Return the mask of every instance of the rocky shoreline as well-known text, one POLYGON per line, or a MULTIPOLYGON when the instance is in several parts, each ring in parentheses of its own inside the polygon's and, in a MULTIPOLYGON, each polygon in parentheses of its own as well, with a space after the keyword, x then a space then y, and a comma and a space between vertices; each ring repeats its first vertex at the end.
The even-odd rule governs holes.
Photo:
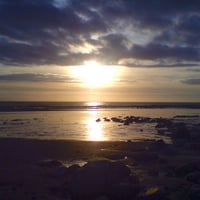
MULTIPOLYGON (((149 140, 134 142, 130 141, 122 142, 118 141, 114 142, 110 141, 99 142, 83 141, 49 140, 39 140, 8 138, 0 138, 0 157, 1 161, 0 170, 0 195, 1 199, 9 200, 14 199, 29 200, 27 199, 78 200, 82 199, 91 200, 158 200, 177 200, 175 199, 195 200, 200 198, 200 138, 196 131, 194 131, 183 123, 175 123, 167 119, 158 118, 156 122, 156 129, 164 134, 167 133, 172 140, 172 144, 167 144, 162 140, 149 140)), ((129 121, 134 118, 126 117, 129 121)), ((148 119, 139 119, 145 121, 148 119)))

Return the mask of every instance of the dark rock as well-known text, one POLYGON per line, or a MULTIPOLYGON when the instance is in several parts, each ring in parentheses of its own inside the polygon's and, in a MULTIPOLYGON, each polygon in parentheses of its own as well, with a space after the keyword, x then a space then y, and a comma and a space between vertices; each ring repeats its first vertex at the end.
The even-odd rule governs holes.
POLYGON ((200 186, 198 185, 199 186, 196 185, 192 187, 190 191, 189 198, 191 200, 195 200, 200 199, 200 186))
POLYGON ((106 156, 105 157, 111 160, 121 160, 125 158, 126 157, 122 154, 115 154, 106 156))
POLYGON ((125 121, 120 118, 114 117, 111 118, 111 119, 113 122, 122 123, 125 121))
POLYGON ((128 116, 126 117, 125 118, 124 125, 128 125, 132 123, 133 123, 133 118, 128 116))
POLYGON ((58 178, 62 178, 67 176, 68 175, 68 171, 67 167, 63 166, 61 167, 56 168, 53 172, 52 170, 52 172, 54 176, 54 177, 58 178))
POLYGON ((152 186, 154 187, 147 188, 146 191, 141 194, 139 198, 136 199, 140 200, 169 200, 169 198, 167 196, 166 190, 160 188, 156 186, 152 186))
POLYGON ((19 122, 17 121, 22 121, 22 119, 14 119, 10 121, 19 122))
POLYGON ((139 185, 139 178, 138 177, 134 175, 130 175, 128 179, 128 183, 129 182, 134 185, 139 185))
POLYGON ((194 171, 196 172, 192 172, 188 174, 187 173, 186 180, 187 180, 191 182, 196 184, 200 184, 200 171, 194 171))
POLYGON ((67 168, 67 173, 72 176, 73 175, 77 173, 81 168, 79 165, 75 164, 73 165, 71 165, 71 166, 67 168))
POLYGON ((189 163, 175 169, 175 175, 181 177, 185 177, 190 173, 192 173, 196 171, 200 171, 200 161, 197 162, 189 163))
POLYGON ((157 129, 157 133, 160 135, 164 135, 167 131, 166 129, 157 129))
POLYGON ((199 130, 196 130, 193 128, 190 129, 190 134, 193 142, 194 140, 196 143, 200 143, 199 132, 200 132, 200 128, 197 129, 199 130))
POLYGON ((187 128, 185 123, 178 123, 174 124, 175 126, 175 127, 172 133, 173 133, 172 136, 172 137, 176 139, 177 138, 186 139, 190 139, 191 135, 190 137, 190 133, 188 129, 189 128, 187 128))
POLYGON ((159 158, 158 153, 145 151, 143 151, 139 152, 131 153, 131 154, 127 156, 129 157, 136 160, 136 161, 143 162, 151 162, 157 160, 159 158))
POLYGON ((149 149, 157 151, 159 151, 167 147, 167 144, 162 140, 158 140, 154 142, 149 146, 149 149))
POLYGON ((95 199, 96 200, 110 200, 108 196, 104 195, 101 196, 95 199))
POLYGON ((62 167, 63 165, 64 164, 60 161, 56 160, 44 160, 46 161, 42 161, 38 163, 38 166, 43 167, 53 168, 56 167, 62 167))
POLYGON ((158 123, 155 127, 156 129, 161 128, 165 128, 167 126, 163 123, 158 123))
POLYGON ((199 142, 197 143, 192 143, 189 145, 190 149, 197 151, 200 151, 200 143, 199 142))
POLYGON ((177 148, 173 145, 170 145, 166 147, 163 152, 165 155, 175 156, 176 155, 179 153, 177 148))
POLYGON ((158 129, 161 128, 168 128, 172 127, 173 124, 171 120, 162 118, 158 118, 157 121, 157 125, 154 127, 158 129))
POLYGON ((129 125, 130 123, 130 121, 129 120, 125 120, 124 123, 124 125, 129 125))
POLYGON ((108 194, 108 196, 109 196, 111 200, 131 200, 137 196, 140 190, 140 189, 139 185, 137 185, 127 182, 123 182, 121 183, 117 183, 112 186, 108 194))
POLYGON ((106 122, 110 122, 111 120, 110 119, 105 117, 104 120, 106 122))
POLYGON ((68 182, 68 188, 72 196, 76 199, 85 199, 96 198, 102 195, 104 195, 108 193, 113 185, 128 180, 130 173, 130 169, 123 164, 119 162, 113 162, 106 160, 100 160, 96 161, 93 161, 89 162, 78 170, 77 171, 76 173, 72 174, 68 182))

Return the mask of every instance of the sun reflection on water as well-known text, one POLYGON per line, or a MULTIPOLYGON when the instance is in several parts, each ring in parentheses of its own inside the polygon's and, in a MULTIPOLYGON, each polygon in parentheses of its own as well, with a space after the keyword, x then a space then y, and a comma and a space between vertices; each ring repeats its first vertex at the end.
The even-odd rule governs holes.
POLYGON ((87 121, 88 129, 88 139, 92 141, 99 141, 106 140, 106 138, 104 136, 102 124, 98 122, 96 122, 97 116, 97 112, 96 110, 92 110, 91 112, 90 110, 90 115, 87 121))

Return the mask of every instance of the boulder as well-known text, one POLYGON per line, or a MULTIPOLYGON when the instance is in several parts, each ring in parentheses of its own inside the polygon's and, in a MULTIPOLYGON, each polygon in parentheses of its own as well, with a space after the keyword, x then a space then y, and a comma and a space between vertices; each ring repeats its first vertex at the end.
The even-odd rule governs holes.
POLYGON ((140 189, 139 185, 130 183, 131 182, 123 182, 121 183, 117 183, 112 186, 109 192, 109 193, 108 197, 109 196, 111 200, 131 200, 138 195, 138 194, 140 190, 140 189))
POLYGON ((120 184, 123 182, 127 182, 131 184, 129 180, 130 174, 130 169, 120 162, 113 162, 106 160, 98 160, 96 161, 91 161, 86 164, 82 167, 75 172, 77 173, 72 174, 68 181, 67 186, 68 184, 68 189, 74 199, 93 199, 103 195, 109 194, 112 189, 116 183, 120 184))
POLYGON ((129 157, 139 162, 150 162, 158 160, 159 156, 158 153, 154 152, 146 151, 142 151, 138 152, 135 152, 128 155, 128 157, 129 157))
POLYGON ((166 149, 167 144, 161 139, 159 140, 158 140, 152 143, 149 147, 150 150, 159 151, 164 149, 165 147, 166 149))
POLYGON ((194 171, 196 172, 192 172, 188 174, 187 173, 186 180, 187 180, 191 182, 196 184, 200 184, 200 171, 194 171))
POLYGON ((200 186, 199 185, 196 185, 192 186, 192 187, 190 191, 190 195, 189 193, 190 200, 195 200, 200 199, 200 186))
POLYGON ((182 166, 176 168, 175 171, 176 176, 182 177, 186 177, 187 175, 196 171, 199 171, 200 173, 200 161, 196 161, 198 162, 194 162, 186 164, 182 166))
POLYGON ((188 128, 187 128, 185 123, 178 123, 174 124, 175 126, 174 131, 173 129, 172 137, 175 139, 180 139, 178 138, 183 139, 190 139, 191 136, 189 131, 188 128))
POLYGON ((56 160, 46 160, 38 162, 38 166, 43 167, 51 168, 55 168, 56 166, 56 168, 64 166, 62 165, 64 164, 60 161, 56 160))

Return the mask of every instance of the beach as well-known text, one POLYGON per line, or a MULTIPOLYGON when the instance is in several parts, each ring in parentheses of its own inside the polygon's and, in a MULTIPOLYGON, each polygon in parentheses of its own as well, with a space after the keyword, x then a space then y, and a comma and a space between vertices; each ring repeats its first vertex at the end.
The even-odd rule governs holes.
POLYGON ((179 105, 164 104, 162 108, 153 104, 146 104, 139 108, 135 105, 125 104, 116 108, 108 107, 85 107, 80 106, 75 108, 69 104, 64 108, 58 110, 57 104, 52 104, 53 108, 48 105, 33 105, 29 103, 24 107, 19 107, 26 104, 13 104, 5 111, 1 112, 0 119, 0 200, 7 200, 77 200, 152 200, 175 200, 180 199, 191 200, 200 198, 200 139, 199 135, 200 129, 199 118, 200 114, 199 105, 184 104, 180 109, 179 105))
MULTIPOLYGON (((2 200, 21 199, 21 200, 36 199, 40 200, 45 199, 112 199, 122 199, 125 197, 128 199, 184 199, 196 199, 200 193, 199 177, 200 173, 199 141, 195 140, 180 140, 173 143, 175 144, 166 144, 161 140, 157 141, 149 140, 139 142, 123 141, 104 141, 99 142, 85 141, 54 140, 18 139, 16 138, 0 138, 0 158, 1 162, 0 169, 0 196, 2 200), (126 186, 116 190, 116 196, 112 193, 95 195, 99 193, 98 192, 88 197, 87 188, 79 196, 73 195, 67 187, 72 188, 68 182, 70 174, 76 174, 75 177, 78 177, 75 166, 80 165, 79 170, 84 167, 87 163, 93 163, 93 166, 98 166, 98 161, 102 169, 102 174, 104 169, 104 163, 120 163, 119 172, 121 173, 120 169, 121 165, 128 167, 130 171, 126 178, 126 186), (133 187, 137 187, 137 192, 131 193, 124 192, 133 187), (127 181, 131 177, 135 178, 133 182, 127 181)), ((90 181, 90 173, 85 176, 86 180, 90 181)), ((79 184, 77 183, 77 189, 76 194, 79 193, 79 184)), ((93 171, 97 179, 102 179, 93 171)), ((76 179, 76 181, 82 181, 82 179, 76 179)), ((101 170, 98 169, 100 174, 101 170)), ((113 173, 111 168, 111 174, 113 173)))
POLYGON ((134 0, 130 1, 52 0, 39 1, 27 0, 12 0, 0 1, 0 163, 0 200, 200 200, 200 39, 200 1, 166 1, 154 0, 150 1, 134 0))

